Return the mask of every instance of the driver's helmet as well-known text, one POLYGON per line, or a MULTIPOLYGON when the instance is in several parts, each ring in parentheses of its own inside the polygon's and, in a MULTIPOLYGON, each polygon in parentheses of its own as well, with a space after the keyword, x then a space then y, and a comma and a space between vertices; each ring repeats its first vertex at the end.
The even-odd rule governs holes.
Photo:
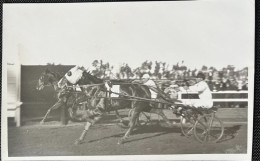
POLYGON ((141 77, 144 79, 150 79, 150 78, 149 74, 145 74, 141 77))

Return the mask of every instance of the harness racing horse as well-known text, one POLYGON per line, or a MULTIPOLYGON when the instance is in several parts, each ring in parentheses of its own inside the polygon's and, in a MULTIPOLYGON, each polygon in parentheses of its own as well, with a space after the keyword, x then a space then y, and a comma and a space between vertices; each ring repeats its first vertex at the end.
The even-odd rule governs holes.
MULTIPOLYGON (((44 89, 44 87, 48 86, 52 86, 57 94, 58 101, 51 107, 48 110, 43 118, 40 123, 43 124, 45 120, 48 116, 51 111, 59 108, 63 106, 61 105, 66 105, 66 107, 67 107, 70 120, 77 122, 81 122, 83 120, 82 117, 82 112, 76 109, 75 100, 80 98, 78 98, 78 95, 76 95, 76 96, 72 94, 72 88, 59 88, 58 85, 58 81, 59 81, 61 77, 60 74, 53 72, 48 69, 47 69, 42 73, 41 74, 36 87, 37 90, 40 91, 44 89), (68 105, 69 103, 70 101, 70 105, 68 105), (71 108, 70 106, 71 104, 71 108)), ((123 127, 127 126, 127 123, 122 119, 117 110, 115 110, 116 116, 119 120, 123 127)), ((82 94, 81 97, 80 99, 82 99, 82 94)), ((94 90, 95 88, 91 89, 94 90)))
MULTIPOLYGON (((48 109, 48 110, 41 122, 42 125, 51 111, 57 109, 62 106, 57 106, 57 104, 62 104, 59 102, 63 102, 63 97, 66 96, 70 98, 66 99, 67 100, 71 99, 69 100, 73 103, 72 104, 76 101, 72 101, 75 100, 75 96, 69 92, 72 90, 70 89, 62 89, 58 87, 58 81, 59 81, 61 77, 59 73, 53 72, 48 69, 47 69, 42 73, 41 74, 36 87, 37 90, 40 91, 44 89, 44 87, 49 86, 53 87, 56 93, 56 97, 58 98, 58 102, 55 105, 48 109)), ((69 118, 73 121, 81 121, 81 118, 79 117, 78 116, 73 108, 68 108, 69 114, 69 118)), ((66 103, 68 103, 67 101, 66 103)))
POLYGON ((60 78, 61 78, 60 74, 56 73, 57 72, 52 72, 48 69, 46 69, 43 73, 42 72, 38 81, 38 83, 36 87, 36 89, 40 91, 41 89, 42 91, 45 86, 52 86, 56 92, 58 89, 58 85, 57 85, 60 78))
MULTIPOLYGON (((36 87, 37 90, 40 91, 44 89, 44 87, 49 86, 53 87, 57 95, 56 96, 59 100, 58 102, 62 101, 59 99, 62 98, 64 94, 66 91, 59 88, 58 85, 58 81, 59 81, 61 77, 59 73, 53 72, 48 69, 46 69, 43 73, 42 72, 38 81, 38 83, 36 87)), ((49 108, 47 112, 41 122, 42 125, 49 114, 52 110, 57 109, 62 106, 52 106, 53 107, 49 108)), ((65 95, 70 96, 69 93, 67 92, 68 94, 65 95)), ((56 105, 58 103, 54 104, 56 105)))
POLYGON ((141 84, 121 83, 120 86, 120 92, 119 98, 123 99, 111 99, 109 102, 109 108, 105 108, 108 101, 106 98, 107 91, 107 87, 108 83, 105 81, 93 76, 82 67, 76 66, 66 73, 61 79, 58 83, 58 87, 62 88, 69 84, 82 84, 89 85, 93 84, 94 89, 90 87, 83 88, 84 93, 92 99, 89 103, 90 108, 84 112, 85 113, 83 117, 86 122, 85 127, 80 137, 76 140, 75 144, 79 144, 83 142, 84 139, 89 128, 102 118, 106 112, 112 110, 116 110, 126 108, 130 108, 134 110, 129 123, 129 128, 121 139, 119 139, 118 144, 122 144, 129 137, 135 126, 140 113, 145 112, 155 113, 161 116, 166 122, 170 126, 172 126, 171 122, 167 118, 161 109, 155 108, 155 106, 151 104, 151 102, 136 100, 135 99, 129 100, 123 98, 137 97, 149 100, 151 99, 151 95, 149 87, 141 84))

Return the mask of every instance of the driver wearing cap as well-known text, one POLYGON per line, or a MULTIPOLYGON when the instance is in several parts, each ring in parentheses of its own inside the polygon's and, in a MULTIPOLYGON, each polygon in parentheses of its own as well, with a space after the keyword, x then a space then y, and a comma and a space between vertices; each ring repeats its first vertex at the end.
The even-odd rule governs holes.
POLYGON ((149 74, 144 74, 142 78, 142 82, 143 84, 148 86, 150 90, 151 94, 151 98, 154 99, 158 98, 157 97, 157 88, 156 83, 152 80, 150 78, 149 74))
POLYGON ((205 81, 205 75, 202 73, 198 73, 198 74, 196 78, 196 84, 193 85, 188 87, 186 86, 179 89, 183 92, 198 92, 199 98, 199 100, 195 101, 197 100, 191 99, 183 100, 183 104, 189 106, 191 106, 197 108, 201 107, 202 108, 211 108, 213 105, 212 95, 210 89, 208 85, 205 81))

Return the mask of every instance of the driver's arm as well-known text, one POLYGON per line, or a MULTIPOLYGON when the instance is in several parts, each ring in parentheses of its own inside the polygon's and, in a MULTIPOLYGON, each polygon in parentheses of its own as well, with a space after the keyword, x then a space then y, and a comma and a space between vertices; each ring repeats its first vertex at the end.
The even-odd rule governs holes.
POLYGON ((192 86, 189 87, 189 90, 192 91, 201 93, 206 90, 207 87, 205 83, 200 83, 196 84, 192 86))

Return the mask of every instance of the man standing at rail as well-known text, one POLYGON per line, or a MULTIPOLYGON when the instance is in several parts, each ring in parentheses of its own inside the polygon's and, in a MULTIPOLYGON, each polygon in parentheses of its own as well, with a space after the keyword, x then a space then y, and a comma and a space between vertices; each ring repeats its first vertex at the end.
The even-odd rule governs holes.
POLYGON ((197 108, 201 107, 202 108, 212 108, 213 104, 212 95, 210 89, 208 85, 205 81, 205 75, 202 73, 198 73, 196 79, 196 84, 193 85, 188 87, 189 86, 180 87, 180 90, 183 92, 198 92, 199 98, 197 101, 193 99, 188 99, 184 101, 184 100, 182 101, 184 105, 193 107, 197 108))

